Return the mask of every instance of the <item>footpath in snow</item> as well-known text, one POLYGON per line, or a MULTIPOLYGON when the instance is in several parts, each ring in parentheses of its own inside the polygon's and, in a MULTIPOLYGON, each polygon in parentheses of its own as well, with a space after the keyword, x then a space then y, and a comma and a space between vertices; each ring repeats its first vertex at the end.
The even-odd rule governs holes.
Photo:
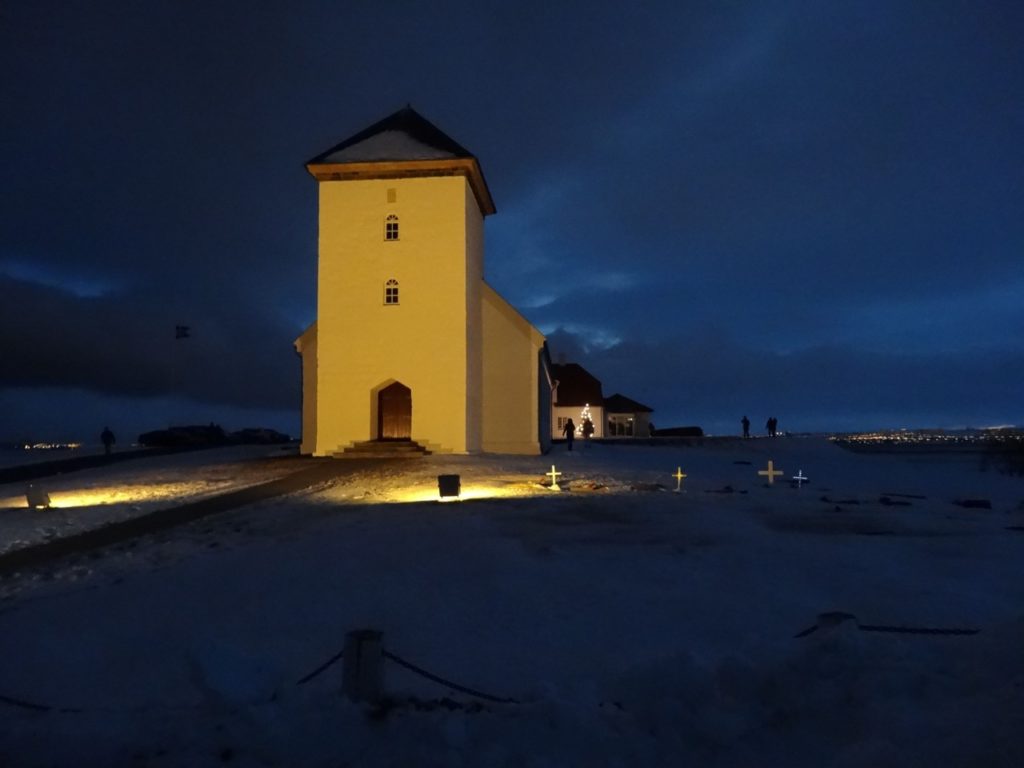
POLYGON ((68 536, 108 524, 136 518, 160 510, 272 480, 298 470, 295 462, 285 461, 285 452, 278 446, 234 446, 224 448, 133 458, 128 461, 25 481, 0 484, 0 553, 68 536), (52 503, 48 509, 28 509, 25 492, 31 483, 47 493, 52 503))

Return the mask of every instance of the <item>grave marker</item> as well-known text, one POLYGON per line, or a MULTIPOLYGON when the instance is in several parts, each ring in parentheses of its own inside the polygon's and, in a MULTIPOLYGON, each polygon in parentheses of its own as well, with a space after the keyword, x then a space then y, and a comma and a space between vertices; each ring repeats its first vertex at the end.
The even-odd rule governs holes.
POLYGON ((782 470, 775 470, 773 461, 768 459, 767 470, 758 470, 758 475, 767 477, 769 486, 774 484, 774 479, 776 476, 780 476, 784 474, 782 470))
POLYGON ((677 481, 677 486, 675 492, 679 493, 682 489, 682 480, 688 476, 681 471, 681 467, 677 467, 677 471, 673 476, 677 481))

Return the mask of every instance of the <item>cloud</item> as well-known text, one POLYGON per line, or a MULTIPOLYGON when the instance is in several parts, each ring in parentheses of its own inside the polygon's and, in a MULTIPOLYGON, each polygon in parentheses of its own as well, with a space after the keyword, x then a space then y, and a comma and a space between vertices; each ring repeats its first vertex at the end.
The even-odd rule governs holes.
POLYGON ((805 404, 816 402, 796 371, 823 370, 831 405, 877 413, 875 365, 949 396, 958 414, 975 395, 938 382, 972 371, 982 348, 992 355, 992 387, 1008 385, 1015 366, 1005 352, 1024 332, 1017 296, 1024 227, 1018 210, 1024 167, 1019 94, 1024 74, 1017 38, 1023 5, 986 3, 977 8, 877 0, 836 8, 795 2, 763 7, 718 2, 556 3, 528 0, 482 13, 470 3, 454 3, 446 13, 397 5, 303 2, 264 10, 137 4, 114 15, 87 3, 62 8, 58 24, 48 4, 10 4, 0 28, 0 99, 18 119, 0 122, 0 252, 5 256, 0 337, 7 355, 0 381, 148 396, 171 388, 169 329, 180 322, 195 327, 187 349, 201 375, 180 385, 190 394, 223 402, 296 407, 299 375, 290 342, 315 313, 317 188, 302 161, 409 101, 479 157, 500 211, 487 222, 487 279, 539 327, 571 329, 610 382, 622 378, 636 399, 677 403, 679 417, 734 409, 720 397, 704 406, 699 384, 726 394, 738 379, 761 383, 735 395, 736 404, 781 400, 790 385, 805 404), (663 360, 665 373, 635 374, 663 360))
POLYGON ((1024 380, 1024 355, 1017 346, 980 351, 967 355, 920 354, 904 355, 835 345, 810 348, 787 354, 748 347, 724 334, 686 335, 654 341, 632 338, 607 348, 588 344, 582 336, 561 330, 548 336, 554 359, 564 351, 569 362, 580 362, 602 381, 605 394, 620 392, 655 408, 654 422, 662 426, 697 424, 712 432, 734 432, 743 413, 753 419, 776 415, 786 430, 817 431, 871 428, 881 426, 980 426, 998 422, 1010 413, 1020 422, 1019 396, 1015 381, 1024 380))
POLYGON ((65 387, 43 388, 34 386, 30 388, 0 388, 0 411, 5 415, 0 427, 0 442, 80 442, 97 446, 101 429, 106 425, 114 431, 119 446, 126 447, 137 440, 141 433, 173 425, 217 423, 229 431, 255 426, 272 428, 290 435, 299 435, 298 413, 293 409, 248 408, 218 403, 204 403, 180 397, 126 396, 122 394, 107 394, 65 387))
POLYGON ((173 306, 163 296, 143 293, 111 297, 83 297, 46 286, 0 276, 0 347, 6 351, 0 387, 72 387, 106 394, 138 396, 183 395, 202 401, 228 403, 251 407, 282 408, 298 406, 298 364, 288 327, 276 326, 255 307, 233 304, 229 297, 220 305, 173 306), (173 328, 180 323, 192 326, 192 338, 175 341, 173 328))
POLYGON ((22 259, 5 258, 0 260, 0 274, 19 281, 46 286, 67 292, 79 298, 98 298, 111 293, 117 289, 119 283, 114 279, 95 276, 91 277, 80 274, 73 274, 62 268, 22 259))

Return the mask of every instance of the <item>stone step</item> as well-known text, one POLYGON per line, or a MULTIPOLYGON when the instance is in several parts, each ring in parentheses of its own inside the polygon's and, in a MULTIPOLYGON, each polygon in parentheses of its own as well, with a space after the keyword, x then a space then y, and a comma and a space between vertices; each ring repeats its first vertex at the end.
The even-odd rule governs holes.
POLYGON ((347 447, 344 452, 373 452, 396 453, 420 453, 425 450, 422 446, 416 445, 398 445, 392 446, 386 445, 359 445, 347 447))
POLYGON ((428 450, 415 441, 362 441, 347 447, 342 451, 335 452, 331 455, 335 458, 413 458, 431 454, 428 450))
POLYGON ((400 454, 383 452, 365 451, 347 452, 343 451, 339 454, 332 454, 331 459, 418 459, 422 456, 429 456, 431 452, 427 451, 421 454, 405 453, 400 454))

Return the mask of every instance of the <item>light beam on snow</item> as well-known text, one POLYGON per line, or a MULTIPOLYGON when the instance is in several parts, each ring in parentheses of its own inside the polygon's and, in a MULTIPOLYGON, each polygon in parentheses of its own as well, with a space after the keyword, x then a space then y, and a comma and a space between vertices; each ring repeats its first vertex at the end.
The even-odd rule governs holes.
POLYGON ((463 484, 459 497, 445 497, 439 498, 436 482, 430 485, 417 486, 397 491, 389 495, 387 500, 403 503, 438 501, 449 503, 467 500, 521 496, 522 494, 510 489, 492 485, 482 484, 463 484))

